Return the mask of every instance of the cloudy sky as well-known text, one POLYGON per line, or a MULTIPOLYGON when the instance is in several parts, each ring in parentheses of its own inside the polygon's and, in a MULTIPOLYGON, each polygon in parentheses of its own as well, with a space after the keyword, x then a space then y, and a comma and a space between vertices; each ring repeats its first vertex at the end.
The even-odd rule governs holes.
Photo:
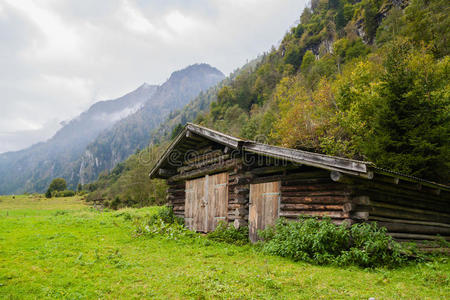
POLYGON ((197 62, 204 62, 216 67, 227 75, 241 65, 277 44, 288 28, 297 22, 307 0, 103 0, 0 0, 0 152, 17 150, 50 137, 59 127, 60 122, 74 118, 96 101, 116 98, 136 88, 143 83, 160 84, 168 78, 171 72, 197 62))

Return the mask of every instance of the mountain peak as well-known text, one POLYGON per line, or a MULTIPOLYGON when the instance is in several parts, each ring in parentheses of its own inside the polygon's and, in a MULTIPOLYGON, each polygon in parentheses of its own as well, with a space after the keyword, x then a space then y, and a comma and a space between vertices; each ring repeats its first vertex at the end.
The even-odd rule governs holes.
POLYGON ((136 90, 141 90, 152 89, 158 86, 159 85, 152 85, 145 82, 139 86, 136 90))
POLYGON ((178 70, 172 73, 168 81, 174 80, 175 81, 179 80, 186 76, 201 76, 201 74, 207 74, 210 76, 224 78, 225 76, 221 71, 214 67, 213 67, 206 63, 197 63, 188 66, 180 70, 178 70))

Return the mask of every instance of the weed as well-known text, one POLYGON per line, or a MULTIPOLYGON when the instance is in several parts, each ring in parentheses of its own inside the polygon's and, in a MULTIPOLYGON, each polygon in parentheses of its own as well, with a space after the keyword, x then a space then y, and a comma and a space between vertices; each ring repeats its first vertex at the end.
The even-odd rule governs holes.
POLYGON ((346 224, 338 225, 333 224, 329 218, 319 219, 312 217, 301 216, 297 222, 289 222, 283 219, 278 220, 276 225, 260 232, 263 241, 261 247, 263 252, 290 258, 294 260, 301 260, 318 264, 328 264, 347 265, 354 264, 363 267, 373 267, 386 266, 393 267, 402 265, 407 259, 408 250, 385 233, 387 229, 377 227, 376 223, 369 224, 365 223, 350 226, 346 224))
POLYGON ((207 238, 215 241, 238 245, 244 245, 249 242, 248 235, 249 234, 248 227, 241 227, 237 230, 233 225, 225 223, 223 221, 218 223, 218 225, 215 230, 207 235, 207 238))

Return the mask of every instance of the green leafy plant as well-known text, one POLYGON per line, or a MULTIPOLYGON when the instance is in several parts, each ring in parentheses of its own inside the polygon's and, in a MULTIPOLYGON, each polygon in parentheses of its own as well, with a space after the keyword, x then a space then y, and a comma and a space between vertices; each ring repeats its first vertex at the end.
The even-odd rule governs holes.
POLYGON ((193 237, 197 234, 191 231, 184 226, 184 220, 174 215, 172 208, 167 206, 160 209, 157 213, 153 215, 149 218, 143 217, 134 217, 135 235, 138 236, 143 236, 141 235, 152 237, 159 235, 164 237, 168 239, 177 239, 181 237, 193 237))
POLYGON ((369 224, 365 223, 348 226, 348 224, 334 225, 328 217, 321 220, 314 217, 307 217, 301 216, 298 222, 289 222, 284 219, 279 219, 275 225, 260 232, 260 236, 263 240, 261 247, 263 252, 290 258, 294 260, 301 260, 318 264, 356 265, 364 267, 371 267, 386 266, 393 267, 403 264, 408 258, 408 250, 385 233, 387 229, 378 227, 375 223, 369 224))
POLYGON ((51 194, 53 194, 53 196, 58 197, 70 197, 75 196, 76 193, 74 191, 70 190, 64 190, 62 191, 55 191, 51 194))
POLYGON ((224 222, 219 222, 215 230, 207 235, 207 238, 215 241, 229 243, 229 244, 244 245, 249 242, 248 236, 249 232, 248 227, 241 227, 237 229, 232 225, 224 222))
POLYGON ((164 223, 171 224, 176 223, 182 225, 184 225, 184 219, 174 215, 174 213, 172 207, 168 206, 164 206, 155 214, 151 216, 149 221, 149 225, 151 225, 159 221, 160 220, 164 222, 164 223))

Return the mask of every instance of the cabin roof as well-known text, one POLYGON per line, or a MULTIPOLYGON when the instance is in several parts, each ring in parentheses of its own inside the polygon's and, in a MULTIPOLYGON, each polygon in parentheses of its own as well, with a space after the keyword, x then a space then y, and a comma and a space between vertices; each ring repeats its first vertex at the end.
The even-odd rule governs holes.
POLYGON ((362 177, 371 180, 376 172, 385 176, 400 178, 407 181, 423 184, 433 188, 450 191, 450 186, 440 184, 404 174, 376 167, 374 163, 321 154, 305 151, 269 145, 250 140, 246 140, 231 136, 212 129, 191 123, 187 123, 183 129, 173 141, 159 159, 148 175, 152 178, 162 177, 158 175, 158 170, 163 167, 170 165, 171 153, 188 142, 189 134, 191 134, 236 150, 271 157, 309 166, 332 171, 337 171, 348 175, 362 177))

